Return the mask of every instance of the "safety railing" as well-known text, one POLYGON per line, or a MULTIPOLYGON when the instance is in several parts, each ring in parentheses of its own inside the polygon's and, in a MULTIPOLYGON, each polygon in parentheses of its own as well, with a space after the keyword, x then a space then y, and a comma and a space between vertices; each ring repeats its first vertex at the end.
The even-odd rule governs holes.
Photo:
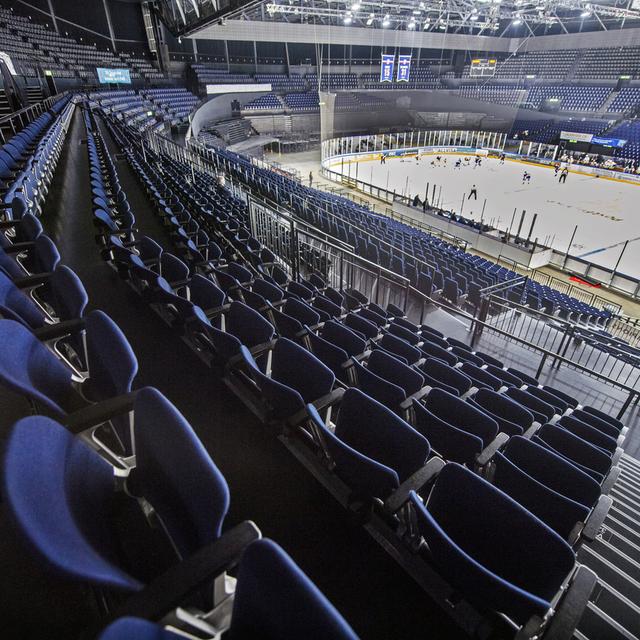
POLYGON ((9 140, 36 119, 43 113, 49 110, 54 103, 69 92, 63 92, 49 97, 42 101, 19 110, 7 115, 0 117, 0 144, 3 144, 9 140))
MULTIPOLYGON (((637 380, 632 383, 614 372, 614 376, 595 370, 592 362, 571 360, 572 352, 565 348, 571 338, 549 341, 535 339, 535 334, 514 331, 508 324, 500 324, 490 319, 481 319, 441 299, 435 299, 414 288, 406 278, 356 255, 348 245, 341 245, 296 218, 286 207, 254 198, 254 213, 257 205, 262 207, 261 216, 273 219, 268 225, 263 218, 254 229, 261 241, 284 255, 294 278, 318 269, 336 289, 355 288, 374 302, 383 305, 392 303, 406 310, 408 317, 421 324, 425 319, 429 308, 434 306, 461 320, 468 328, 471 346, 475 346, 480 342, 485 331, 521 346, 539 357, 535 378, 556 369, 569 368, 614 388, 627 395, 620 405, 617 418, 623 417, 631 404, 640 402, 640 388, 637 380), (284 242, 288 226, 289 238, 284 242), (276 228, 269 231, 269 225, 276 228)), ((175 159, 184 161, 199 154, 196 148, 187 149, 166 138, 150 133, 146 141, 156 151, 166 152, 175 159)), ((216 176, 223 167, 217 166, 206 158, 193 159, 198 168, 216 176)), ((248 186, 236 184, 233 188, 246 190, 248 186)), ((253 200, 250 194, 247 198, 250 204, 253 200)))

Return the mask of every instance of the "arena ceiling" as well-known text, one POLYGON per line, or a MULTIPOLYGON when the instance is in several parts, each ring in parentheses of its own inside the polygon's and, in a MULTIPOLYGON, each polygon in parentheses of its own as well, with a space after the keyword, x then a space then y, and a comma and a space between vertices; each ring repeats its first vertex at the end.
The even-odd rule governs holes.
POLYGON ((352 27, 409 31, 425 31, 509 37, 520 37, 586 31, 603 31, 640 26, 640 0, 401 0, 397 2, 383 0, 154 0, 155 10, 174 35, 192 35, 206 26, 228 20, 352 27))

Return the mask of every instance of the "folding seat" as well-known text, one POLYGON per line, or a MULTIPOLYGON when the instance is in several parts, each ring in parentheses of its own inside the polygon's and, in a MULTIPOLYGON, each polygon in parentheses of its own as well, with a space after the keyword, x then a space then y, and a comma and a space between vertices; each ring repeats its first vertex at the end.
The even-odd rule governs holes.
POLYGON ((285 291, 278 286, 267 281, 267 280, 260 278, 255 278, 251 287, 253 291, 267 300, 274 305, 284 300, 285 295, 285 291))
POLYGON ((550 393, 539 387, 531 387, 527 386, 526 391, 555 408, 556 413, 560 415, 564 414, 568 408, 568 404, 555 394, 550 393))
POLYGON ((352 508, 358 508, 362 511, 376 507, 377 499, 383 502, 396 497, 396 506, 392 511, 398 510, 406 499, 408 488, 420 489, 426 480, 420 472, 424 470, 431 452, 429 442, 401 418, 386 407, 355 388, 350 388, 344 393, 333 432, 328 428, 312 407, 307 408, 322 449, 328 456, 334 472, 347 486, 350 491, 349 502, 352 508))
POLYGON ((499 391, 503 385, 503 381, 490 373, 485 369, 483 369, 470 362, 463 362, 460 368, 460 371, 470 378, 476 387, 492 389, 494 391, 499 391))
POLYGON ((536 422, 543 424, 552 419, 555 414, 555 408, 534 396, 527 391, 513 387, 509 387, 504 393, 532 413, 536 422))
POLYGON ((343 290, 343 294, 345 299, 346 306, 349 311, 353 311, 358 309, 363 306, 366 306, 369 302, 368 298, 355 289, 351 288, 343 290))
POLYGON ((414 346, 419 346, 421 343, 421 337, 416 333, 402 325, 395 320, 389 324, 387 329, 389 333, 404 340, 414 346))
POLYGON ((258 312, 241 302, 233 301, 221 316, 216 316, 214 321, 221 329, 216 328, 202 310, 195 305, 192 309, 192 315, 185 323, 185 331, 187 338, 208 363, 224 367, 240 354, 240 349, 242 345, 246 346, 255 358, 261 363, 263 354, 271 348, 275 332, 274 326, 258 312))
POLYGON ((418 363, 422 358, 422 352, 418 349, 402 339, 390 334, 384 334, 378 343, 373 344, 374 348, 381 348, 391 354, 396 356, 410 365, 418 363))
MULTIPOLYGON (((414 491, 411 496, 418 537, 425 540, 429 561, 435 564, 441 576, 463 597, 478 608, 505 614, 518 625, 524 625, 535 616, 541 621, 554 609, 556 616, 561 605, 558 601, 576 572, 576 558, 570 546, 540 520, 501 491, 459 464, 449 463, 439 472, 425 505, 414 491)), ((590 575, 589 587, 575 604, 583 608, 595 582, 595 576, 588 570, 579 568, 590 575)))
POLYGON ((522 380, 516 376, 506 371, 502 367, 497 367, 492 364, 487 364, 484 370, 500 380, 504 386, 512 386, 519 388, 523 386, 522 380))
POLYGON ((620 444, 624 441, 625 435, 610 422, 602 419, 596 415, 590 412, 586 409, 575 409, 570 415, 570 416, 578 419, 614 439, 620 444))
POLYGON ((42 226, 38 219, 30 213, 25 213, 20 219, 0 222, 0 230, 4 230, 11 231, 13 235, 6 233, 0 233, 0 246, 5 248, 14 245, 21 249, 27 249, 32 246, 26 243, 33 243, 43 232, 42 226))
POLYGON ((20 243, 0 248, 0 269, 4 270, 9 277, 13 279, 23 278, 29 275, 51 273, 60 261, 60 256, 56 246, 49 237, 42 233, 26 246, 20 243))
POLYGON ((504 366, 502 362, 494 357, 482 352, 476 351, 475 355, 479 357, 483 360, 486 365, 492 365, 499 369, 504 369, 504 366))
POLYGON ((617 440, 573 416, 573 414, 568 416, 563 416, 555 423, 570 432, 602 450, 606 452, 608 455, 613 457, 612 462, 616 464, 622 452, 622 448, 617 453, 618 445, 617 440))
MULTIPOLYGON (((193 604, 192 593, 200 591, 199 603, 211 609, 215 605, 212 584, 226 568, 221 559, 237 562, 244 548, 260 536, 254 524, 245 522, 222 534, 222 527, 229 505, 229 492, 226 482, 183 416, 156 389, 141 389, 135 400, 135 472, 115 483, 113 468, 83 442, 48 417, 36 416, 21 419, 11 430, 2 470, 2 497, 27 550, 52 578, 84 585, 88 594, 95 593, 101 605, 94 610, 107 610, 108 616, 140 613, 153 622, 161 620, 181 604, 193 604), (162 526, 152 529, 146 520, 151 509, 162 526)), ((86 629, 100 625, 100 620, 87 620, 86 629)))
POLYGON ((539 386, 538 380, 532 376, 512 367, 507 367, 506 372, 510 373, 520 379, 524 383, 534 387, 539 386))
POLYGON ((457 346, 450 347, 450 352, 457 357, 459 361, 466 363, 471 364, 478 368, 482 367, 484 365, 484 361, 479 357, 475 355, 469 351, 461 348, 457 346))
POLYGON ((368 340, 373 340, 379 336, 379 330, 377 326, 368 320, 356 313, 350 312, 345 316, 343 321, 346 326, 351 329, 358 332, 368 340))
POLYGON ((435 388, 427 395, 423 404, 414 401, 414 410, 415 416, 414 427, 429 440, 434 450, 446 460, 456 461, 473 467, 478 463, 482 467, 482 461, 479 457, 482 452, 488 458, 508 437, 504 434, 500 434, 497 422, 485 413, 473 407, 464 401, 442 389, 435 388))
POLYGON ((488 389, 480 389, 473 397, 468 400, 472 405, 486 413, 496 420, 502 432, 506 433, 510 436, 517 435, 521 435, 529 429, 530 429, 534 421, 534 417, 531 412, 515 401, 504 395, 488 389))
POLYGON ((413 398, 419 399, 427 393, 428 389, 424 387, 424 377, 415 370, 394 357, 381 350, 374 350, 367 361, 366 369, 356 361, 354 364, 358 385, 366 394, 402 415, 407 415, 413 398))
POLYGON ((264 374, 245 345, 241 348, 241 357, 242 363, 241 376, 250 382, 244 387, 253 406, 258 407, 261 419, 269 423, 286 421, 293 424, 306 419, 305 404, 316 403, 316 409, 325 410, 340 399, 343 389, 339 388, 334 389, 335 377, 332 371, 311 353, 294 342, 286 338, 279 338, 273 347, 269 364, 271 370, 264 374))
POLYGON ((600 449, 561 427, 549 424, 545 424, 537 431, 532 440, 550 449, 559 455, 567 459, 573 464, 595 479, 599 484, 603 485, 605 479, 612 469, 612 461, 610 456, 600 449))
POLYGON ((353 382, 351 371, 353 366, 353 361, 345 350, 335 344, 312 332, 307 335, 310 350, 315 356, 333 372, 337 379, 344 383, 351 385, 353 382))
POLYGON ((357 315, 371 323, 380 328, 387 326, 388 322, 383 310, 379 309, 382 311, 382 314, 370 308, 370 306, 361 308, 357 311, 357 315))
MULTIPOLYGON (((236 640, 247 640, 258 637, 280 640, 291 638, 304 637, 313 639, 356 640, 356 635, 333 606, 291 559, 277 544, 267 538, 250 543, 241 557, 229 628, 224 636, 236 640)), ((120 619, 110 625, 101 635, 100 640, 177 640, 182 637, 145 620, 130 617, 120 619)))
POLYGON ((37 329, 45 326, 46 318, 43 312, 28 295, 18 288, 8 276, 0 271, 0 317, 22 323, 26 327, 32 329, 37 329))
POLYGON ((430 385, 443 389, 454 395, 461 396, 465 394, 471 389, 473 384, 472 380, 458 369, 454 368, 437 358, 429 357, 419 368, 425 378, 425 382, 430 385))
POLYGON ((367 349, 367 343, 363 334, 352 330, 346 326, 333 320, 324 323, 320 331, 320 335, 327 341, 341 348, 351 357, 359 357, 366 353, 367 349))
POLYGON ((621 421, 609 415, 604 412, 589 406, 582 407, 583 411, 589 413, 603 421, 607 422, 619 430, 619 432, 623 434, 626 433, 627 429, 621 421))

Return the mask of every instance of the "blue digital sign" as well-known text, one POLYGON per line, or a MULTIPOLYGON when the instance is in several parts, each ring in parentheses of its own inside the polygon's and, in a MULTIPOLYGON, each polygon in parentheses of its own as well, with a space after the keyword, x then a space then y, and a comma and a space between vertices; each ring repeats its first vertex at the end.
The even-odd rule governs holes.
POLYGON ((604 138, 593 136, 591 140, 591 144, 595 144, 610 147, 622 148, 628 141, 624 139, 610 138, 604 138))
POLYGON ((381 67, 380 82, 393 82, 394 64, 395 56, 390 54, 382 54, 381 61, 381 67))
POLYGON ((105 84, 131 84, 130 69, 122 68, 124 69, 110 68, 96 68, 99 82, 105 84))
POLYGON ((397 75, 396 80, 399 82, 409 82, 409 78, 411 65, 411 55, 400 54, 398 57, 397 75))

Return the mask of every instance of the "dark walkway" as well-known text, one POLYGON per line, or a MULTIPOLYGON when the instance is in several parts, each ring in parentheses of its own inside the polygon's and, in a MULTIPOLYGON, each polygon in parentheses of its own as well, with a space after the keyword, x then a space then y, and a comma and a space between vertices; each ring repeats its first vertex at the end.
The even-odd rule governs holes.
MULTIPOLYGON (((264 534, 282 545, 341 611, 363 638, 400 639, 421 637, 454 639, 461 635, 401 569, 375 544, 362 528, 349 525, 346 514, 270 433, 266 432, 260 424, 169 328, 155 315, 101 259, 94 240, 84 125, 79 108, 74 118, 42 220, 44 227, 59 247, 63 261, 78 273, 88 290, 91 308, 101 308, 115 320, 130 340, 140 365, 136 386, 153 385, 162 391, 189 420, 230 485, 231 509, 225 526, 247 519, 254 520, 264 534)), ((47 637, 77 637, 64 630, 81 629, 83 610, 68 593, 50 593, 15 556, 4 537, 5 521, 0 532, 0 585, 11 585, 7 594, 0 593, 0 610, 15 624, 34 628, 31 633, 11 634, 3 637, 36 638, 35 629, 44 630, 47 637), (32 593, 56 608, 57 614, 48 620, 34 611, 32 593)), ((166 237, 125 159, 116 164, 140 230, 166 246, 166 237)), ((3 412, 2 425, 5 432, 12 416, 3 412)), ((114 143, 105 135, 111 151, 115 151, 114 143)))

